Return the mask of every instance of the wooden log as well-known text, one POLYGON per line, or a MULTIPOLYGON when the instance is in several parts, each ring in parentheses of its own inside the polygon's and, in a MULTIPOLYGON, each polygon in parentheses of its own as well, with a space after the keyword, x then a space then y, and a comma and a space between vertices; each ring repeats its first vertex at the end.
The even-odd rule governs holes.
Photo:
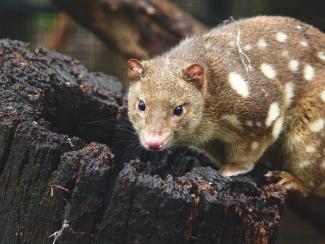
POLYGON ((201 33, 205 31, 205 27, 191 16, 169 1, 159 0, 143 0, 141 1, 133 0, 52 0, 59 10, 63 11, 70 15, 74 20, 97 35, 105 44, 121 53, 124 57, 141 58, 147 58, 153 55, 160 53, 175 44, 181 39, 191 35, 201 33))
POLYGON ((86 68, 77 61, 61 54, 43 49, 29 50, 26 44, 16 41, 0 40, 0 47, 0 240, 0 244, 18 243, 136 243, 275 243, 279 227, 280 215, 285 199, 285 193, 274 184, 266 185, 263 181, 263 169, 259 168, 249 175, 231 178, 222 178, 215 169, 209 168, 209 161, 204 155, 186 148, 178 148, 164 152, 152 154, 139 149, 135 133, 126 118, 126 100, 120 84, 115 78, 99 73, 89 73, 86 68))
POLYGON ((64 48, 64 43, 70 30, 72 22, 73 22, 69 16, 69 15, 63 12, 59 12, 57 15, 57 19, 55 24, 52 28, 52 29, 46 37, 45 35, 44 46, 50 49, 53 49, 57 51, 62 51, 63 46, 64 48))

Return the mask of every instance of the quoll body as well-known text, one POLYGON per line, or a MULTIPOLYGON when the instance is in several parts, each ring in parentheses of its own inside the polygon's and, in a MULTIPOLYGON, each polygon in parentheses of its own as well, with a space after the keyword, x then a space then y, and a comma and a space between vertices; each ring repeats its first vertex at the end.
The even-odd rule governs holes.
POLYGON ((225 144, 225 158, 219 172, 225 176, 232 176, 249 172, 273 143, 278 142, 287 171, 270 172, 265 176, 279 179, 278 183, 287 189, 301 192, 306 195, 310 193, 325 196, 325 35, 316 28, 291 18, 262 16, 232 22, 219 26, 204 34, 187 38, 177 46, 162 55, 141 62, 133 59, 128 61, 128 74, 131 82, 129 90, 129 117, 139 136, 140 141, 146 149, 159 150, 177 144, 191 145, 206 151, 208 155, 215 155, 212 142, 216 139, 225 144))

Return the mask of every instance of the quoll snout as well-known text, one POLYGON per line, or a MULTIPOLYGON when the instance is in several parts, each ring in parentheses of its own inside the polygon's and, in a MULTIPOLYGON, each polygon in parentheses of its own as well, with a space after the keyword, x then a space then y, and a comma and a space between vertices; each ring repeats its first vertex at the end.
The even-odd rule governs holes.
POLYGON ((164 138, 160 135, 148 135, 144 137, 143 142, 144 145, 147 149, 152 150, 161 150, 164 146, 165 142, 164 138))

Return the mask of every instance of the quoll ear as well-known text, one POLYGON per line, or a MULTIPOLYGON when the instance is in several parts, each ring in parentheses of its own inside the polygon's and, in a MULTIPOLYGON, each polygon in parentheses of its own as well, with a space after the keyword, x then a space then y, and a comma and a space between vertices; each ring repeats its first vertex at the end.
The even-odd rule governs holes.
POLYGON ((183 71, 183 76, 185 80, 192 83, 199 89, 201 89, 204 83, 204 71, 203 67, 198 64, 193 64, 183 71))
POLYGON ((140 79, 143 75, 144 74, 144 70, 142 64, 136 59, 132 59, 128 60, 128 76, 131 82, 132 81, 136 81, 140 79))

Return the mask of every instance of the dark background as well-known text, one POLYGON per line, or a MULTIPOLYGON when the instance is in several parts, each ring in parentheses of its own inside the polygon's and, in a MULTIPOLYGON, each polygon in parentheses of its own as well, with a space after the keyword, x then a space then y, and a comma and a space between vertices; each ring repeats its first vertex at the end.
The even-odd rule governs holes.
MULTIPOLYGON (((325 31, 325 0, 319 0, 260 0, 173 0, 174 3, 191 14, 203 23, 209 26, 215 26, 232 16, 236 19, 246 17, 258 15, 283 15, 295 17, 319 28, 325 31)), ((57 22, 57 11, 51 4, 50 0, 0 0, 0 38, 8 38, 22 40, 30 43, 32 48, 46 45, 50 34, 57 22)), ((105 47, 94 35, 76 24, 73 24, 70 28, 63 45, 60 51, 80 60, 84 64, 92 71, 100 71, 117 76, 124 81, 126 77, 124 72, 125 64, 125 60, 119 55, 105 47)))
MULTIPOLYGON (((258 15, 284 15, 297 18, 315 26, 324 31, 325 31, 325 0, 255 0, 173 0, 177 5, 191 14, 207 26, 215 26, 232 16, 236 19, 258 15)), ((40 46, 46 46, 49 41, 50 34, 57 25, 58 13, 49 0, 0 0, 0 38, 18 39, 30 43, 32 48, 40 46)), ((105 46, 91 33, 81 27, 77 24, 73 23, 70 27, 65 39, 64 44, 60 51, 66 54, 78 59, 89 68, 90 71, 101 71, 108 74, 115 75, 123 81, 127 79, 125 69, 126 60, 119 55, 105 46)), ((325 233, 325 226, 323 233, 314 229, 307 219, 301 218, 299 214, 287 210, 284 217, 281 222, 281 229, 278 243, 288 244, 289 243, 300 244, 304 243, 325 244, 324 231, 325 233)))

